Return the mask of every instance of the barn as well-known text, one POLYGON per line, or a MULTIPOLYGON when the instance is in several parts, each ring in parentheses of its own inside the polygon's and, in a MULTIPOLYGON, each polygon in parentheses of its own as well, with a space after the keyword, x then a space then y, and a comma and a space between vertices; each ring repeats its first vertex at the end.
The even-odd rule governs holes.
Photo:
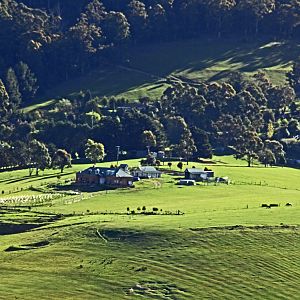
POLYGON ((210 170, 206 170, 195 168, 187 168, 185 171, 185 179, 189 179, 199 181, 206 180, 214 177, 214 172, 210 170))

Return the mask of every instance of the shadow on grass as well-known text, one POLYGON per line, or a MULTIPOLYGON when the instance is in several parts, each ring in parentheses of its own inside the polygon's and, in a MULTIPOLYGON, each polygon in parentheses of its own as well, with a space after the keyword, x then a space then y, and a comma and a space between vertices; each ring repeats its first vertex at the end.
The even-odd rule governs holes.
POLYGON ((106 186, 101 186, 97 185, 91 186, 87 186, 72 184, 68 185, 60 185, 55 187, 55 190, 62 191, 70 191, 87 192, 98 192, 103 191, 116 190, 117 188, 110 187, 106 186))
POLYGON ((9 184, 25 181, 29 179, 33 179, 26 182, 28 182, 28 183, 37 181, 49 179, 53 178, 57 178, 58 176, 63 177, 73 174, 75 173, 73 172, 70 172, 66 173, 60 173, 43 176, 25 176, 21 178, 23 179, 18 179, 12 180, 10 179, 6 181, 3 181, 7 183, 5 184, 9 184))
POLYGON ((42 241, 40 242, 29 244, 17 246, 11 246, 4 250, 6 251, 4 252, 26 251, 24 250, 34 250, 43 247, 47 246, 51 243, 48 241, 42 241))
POLYGON ((7 223, 1 222, 0 225, 0 235, 7 235, 20 233, 28 231, 32 229, 40 227, 44 225, 45 224, 31 224, 29 223, 25 224, 21 224, 7 223))
MULTIPOLYGON (((217 65, 221 62, 227 62, 228 66, 235 65, 230 71, 251 72, 258 71, 259 69, 268 68, 280 65, 286 66, 298 57, 299 49, 299 45, 291 43, 274 43, 265 41, 254 44, 247 44, 243 47, 234 45, 224 46, 221 53, 219 50, 211 54, 212 58, 207 60, 199 60, 189 71, 189 73, 198 72, 211 68, 215 65, 217 65)), ((222 70, 211 77, 208 81, 214 81, 219 80, 225 77, 230 73, 229 70, 222 70)), ((184 67, 181 71, 185 71, 184 67)))
POLYGON ((164 85, 165 84, 161 84, 157 85, 147 89, 149 91, 155 90, 163 87, 164 85))

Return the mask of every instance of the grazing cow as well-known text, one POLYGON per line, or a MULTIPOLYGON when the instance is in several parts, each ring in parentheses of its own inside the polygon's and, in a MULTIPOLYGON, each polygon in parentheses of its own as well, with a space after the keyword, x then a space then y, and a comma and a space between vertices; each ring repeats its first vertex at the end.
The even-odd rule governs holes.
POLYGON ((270 204, 270 207, 279 207, 279 204, 270 204))
POLYGON ((292 204, 290 203, 286 203, 285 207, 286 206, 292 206, 292 204))

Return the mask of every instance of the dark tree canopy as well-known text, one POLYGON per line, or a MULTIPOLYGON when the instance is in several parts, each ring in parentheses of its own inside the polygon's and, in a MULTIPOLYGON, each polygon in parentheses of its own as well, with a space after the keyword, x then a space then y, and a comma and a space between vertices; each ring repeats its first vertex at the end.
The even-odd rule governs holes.
MULTIPOLYGON (((127 51, 138 51, 141 44, 144 48, 156 43, 208 37, 217 39, 228 38, 243 41, 276 37, 276 41, 291 39, 297 41, 300 33, 300 1, 267 0, 112 0, 1 0, 0 6, 0 143, 3 154, 0 167, 8 167, 12 165, 27 166, 33 163, 41 169, 50 164, 48 154, 53 158, 52 164, 63 168, 70 163, 71 155, 78 157, 102 157, 101 153, 86 151, 86 140, 102 141, 108 159, 115 156, 116 146, 121 146, 125 153, 138 150, 164 151, 170 155, 179 155, 187 160, 212 157, 213 149, 229 147, 235 151, 236 156, 245 158, 250 165, 256 157, 267 165, 284 161, 284 157, 294 157, 297 152, 300 133, 299 122, 300 62, 295 61, 285 84, 280 86, 273 83, 264 71, 260 71, 249 78, 238 72, 229 72, 225 82, 190 80, 170 76, 162 80, 162 86, 166 87, 161 98, 152 100, 142 96, 131 102, 126 98, 96 97, 89 91, 84 91, 68 99, 59 99, 48 109, 37 109, 23 113, 23 108, 42 98, 47 91, 71 78, 86 75, 89 71, 109 66, 118 68, 123 67, 127 51), (35 149, 35 163, 31 158, 33 154, 30 149, 35 149), (38 156, 43 157, 41 161, 36 160, 38 156)), ((118 77, 114 85, 118 86, 118 77)))

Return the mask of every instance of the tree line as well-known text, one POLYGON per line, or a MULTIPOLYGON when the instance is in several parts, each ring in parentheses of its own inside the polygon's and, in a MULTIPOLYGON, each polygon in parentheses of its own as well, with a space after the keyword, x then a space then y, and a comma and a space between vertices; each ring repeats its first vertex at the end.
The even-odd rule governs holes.
POLYGON ((217 82, 194 84, 194 85, 174 80, 159 99, 153 100, 144 97, 135 102, 130 102, 126 99, 92 97, 90 91, 82 92, 74 99, 59 99, 50 110, 37 110, 24 114, 17 104, 10 111, 2 105, 10 98, 3 83, 0 89, 0 112, 2 116, 0 129, 1 143, 0 141, 1 152, 0 167, 34 165, 41 169, 51 165, 50 161, 56 161, 61 170, 70 163, 71 158, 88 158, 92 161, 102 160, 106 154, 106 159, 115 159, 117 154, 145 149, 150 156, 152 151, 163 151, 170 156, 183 158, 187 160, 212 157, 212 149, 219 149, 223 153, 226 148, 233 152, 237 158, 245 158, 250 167, 255 159, 259 159, 265 166, 286 163, 286 159, 300 158, 300 139, 299 108, 293 84, 297 75, 294 68, 288 75, 291 84, 279 86, 273 84, 265 73, 259 72, 246 80, 241 73, 233 72, 229 77, 228 82, 217 82), (116 150, 120 145, 120 153, 116 150))
POLYGON ((104 144, 107 159, 116 156, 116 146, 121 146, 124 151, 145 149, 152 150, 164 150, 187 160, 198 157, 209 158, 212 154, 212 149, 230 147, 237 157, 245 157, 250 165, 256 157, 266 165, 284 163, 286 158, 299 158, 299 110, 296 98, 300 91, 300 64, 296 62, 287 76, 287 84, 280 86, 274 85, 264 72, 259 72, 250 79, 245 79, 241 73, 233 72, 227 82, 191 84, 173 80, 160 99, 153 101, 144 97, 131 104, 127 99, 93 97, 89 91, 83 91, 74 99, 61 99, 48 111, 37 109, 30 113, 23 113, 22 109, 40 93, 56 83, 86 72, 93 67, 103 65, 110 61, 116 62, 124 47, 145 43, 174 40, 207 35, 216 37, 233 36, 248 39, 268 34, 282 38, 297 38, 300 12, 298 1, 270 0, 239 0, 234 1, 202 0, 147 0, 142 1, 100 0, 29 0, 25 1, 1 0, 0 7, 0 143, 1 150, 0 167, 35 165, 39 170, 56 162, 61 169, 70 162, 70 158, 89 156, 86 146, 87 140, 92 145, 104 144))

